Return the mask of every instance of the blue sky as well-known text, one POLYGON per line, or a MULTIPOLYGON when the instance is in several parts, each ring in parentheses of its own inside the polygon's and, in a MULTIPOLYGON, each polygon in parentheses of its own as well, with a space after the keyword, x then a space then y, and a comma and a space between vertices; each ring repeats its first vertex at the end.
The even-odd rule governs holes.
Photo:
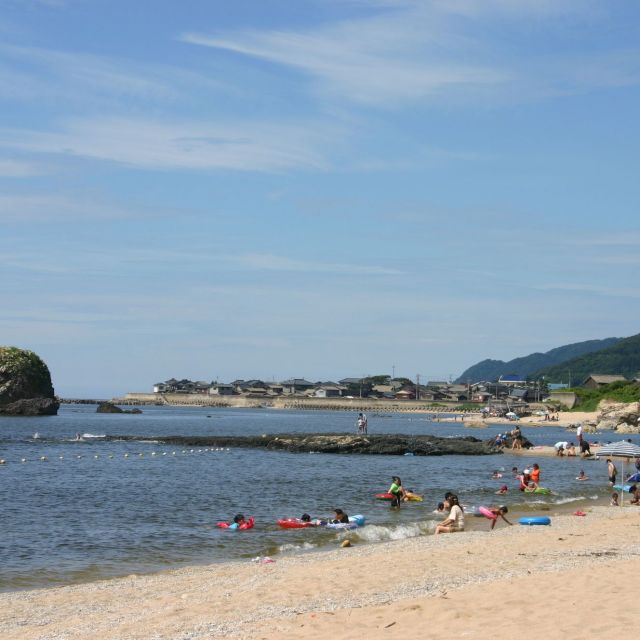
POLYGON ((640 7, 635 1, 559 0, 263 0, 158 2, 149 0, 0 0, 0 342, 35 350, 49 363, 57 392, 66 396, 104 396, 145 389, 170 376, 209 379, 305 377, 314 380, 383 373, 440 378, 457 374, 484 357, 507 359, 581 340, 636 334, 640 312, 637 152, 640 147, 640 7))

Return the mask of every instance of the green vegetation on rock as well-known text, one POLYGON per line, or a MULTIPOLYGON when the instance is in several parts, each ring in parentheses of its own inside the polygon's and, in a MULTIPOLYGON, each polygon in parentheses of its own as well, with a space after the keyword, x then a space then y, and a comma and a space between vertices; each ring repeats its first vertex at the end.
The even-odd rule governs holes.
POLYGON ((580 387, 567 390, 575 392, 578 398, 578 402, 572 411, 595 411, 602 400, 609 400, 626 404, 640 401, 640 384, 632 382, 618 381, 604 386, 597 389, 588 389, 580 387))
POLYGON ((47 366, 38 355, 30 351, 14 347, 0 346, 0 413, 27 415, 49 414, 57 412, 58 404, 56 400, 49 370, 47 366))

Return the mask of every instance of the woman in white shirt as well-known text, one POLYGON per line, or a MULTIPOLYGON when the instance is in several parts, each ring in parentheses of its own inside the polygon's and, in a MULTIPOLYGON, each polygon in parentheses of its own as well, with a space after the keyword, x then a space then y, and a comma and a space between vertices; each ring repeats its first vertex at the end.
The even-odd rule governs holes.
POLYGON ((464 531, 464 513, 462 508, 459 504, 458 497, 454 495, 449 498, 451 509, 447 518, 436 526, 435 534, 446 533, 450 533, 464 531))

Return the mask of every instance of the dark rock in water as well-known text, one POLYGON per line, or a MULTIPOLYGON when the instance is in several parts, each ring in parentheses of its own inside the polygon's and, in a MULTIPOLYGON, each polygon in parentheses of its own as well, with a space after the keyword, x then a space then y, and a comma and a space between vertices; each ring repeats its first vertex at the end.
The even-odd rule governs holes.
MULTIPOLYGON (((322 453, 378 455, 404 455, 408 453, 419 456, 464 455, 488 455, 502 452, 490 442, 485 442, 473 437, 447 438, 425 435, 404 435, 398 434, 372 435, 322 434, 266 434, 261 436, 160 436, 144 437, 166 444, 182 446, 251 448, 261 448, 300 453, 322 453)), ((137 440, 139 436, 119 436, 112 439, 137 440)))
POLYGON ((54 392, 48 367, 35 353, 13 347, 0 347, 0 415, 22 415, 26 416, 43 415, 56 415, 59 405, 54 392))
POLYGON ((143 412, 137 408, 130 410, 124 410, 116 405, 110 402, 101 402, 98 406, 96 410, 97 413, 119 413, 130 414, 140 414, 143 412))
POLYGON ((59 404, 55 398, 34 398, 28 399, 18 400, 12 403, 0 406, 0 415, 30 416, 45 415, 57 415, 59 404))
POLYGON ((124 413, 124 410, 110 402, 103 402, 98 405, 96 412, 98 413, 124 413))

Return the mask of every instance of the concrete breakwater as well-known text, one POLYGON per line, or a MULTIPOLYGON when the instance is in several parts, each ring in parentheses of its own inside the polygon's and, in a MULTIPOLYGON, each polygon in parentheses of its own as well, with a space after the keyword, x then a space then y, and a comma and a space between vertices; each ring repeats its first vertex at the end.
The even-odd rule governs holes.
MULTIPOLYGON (((298 453, 327 453, 342 454, 438 456, 449 455, 490 455, 502 452, 489 441, 483 441, 473 437, 451 438, 443 438, 427 435, 413 435, 393 434, 371 435, 319 434, 266 434, 259 436, 144 436, 145 441, 153 440, 161 444, 183 447, 257 448, 298 453)), ((140 440, 140 436, 129 435, 123 436, 107 436, 107 440, 140 440)))
POLYGON ((113 398, 112 402, 119 405, 156 405, 243 408, 349 411, 353 412, 364 411, 371 413, 395 413, 399 412, 438 413, 479 414, 477 410, 459 408, 455 402, 434 404, 416 400, 404 400, 398 401, 370 398, 309 398, 294 396, 265 397, 261 396, 211 396, 204 394, 154 393, 128 393, 124 396, 113 398))

